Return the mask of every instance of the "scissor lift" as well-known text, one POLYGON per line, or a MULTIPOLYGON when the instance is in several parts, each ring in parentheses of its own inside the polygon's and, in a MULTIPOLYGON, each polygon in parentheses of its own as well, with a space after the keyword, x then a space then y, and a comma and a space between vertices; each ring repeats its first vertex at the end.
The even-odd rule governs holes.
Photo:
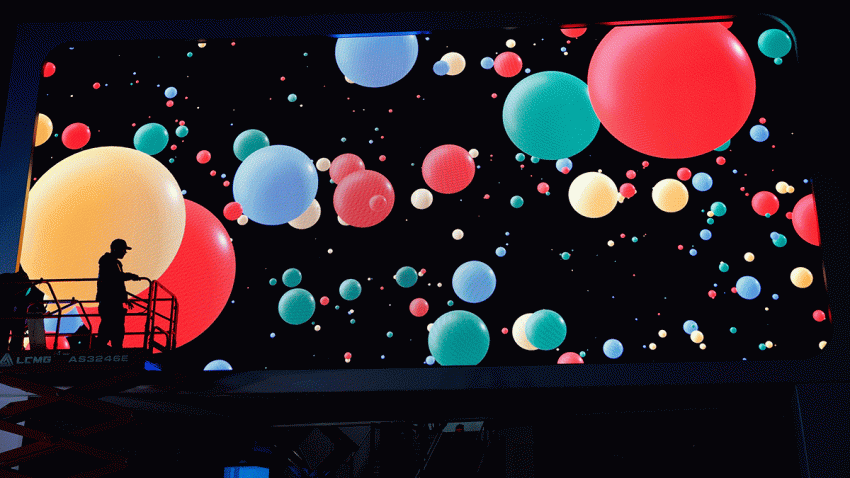
POLYGON ((128 293, 130 302, 141 308, 140 312, 127 312, 127 337, 143 335, 143 347, 137 348, 91 350, 91 342, 98 334, 92 330, 91 317, 100 316, 87 313, 85 306, 97 302, 93 300, 63 299, 57 298, 52 284, 60 282, 82 282, 98 280, 97 279, 43 279, 5 283, 20 287, 46 285, 50 293, 41 304, 54 310, 43 313, 31 313, 34 303, 23 314, 3 316, 0 320, 28 320, 57 319, 56 332, 45 333, 45 344, 36 344, 30 336, 28 350, 7 352, 0 357, 0 383, 39 396, 25 401, 12 402, 0 410, 0 430, 38 441, 0 454, 0 477, 28 477, 9 468, 34 459, 47 460, 51 454, 67 450, 106 460, 107 464, 98 469, 72 475, 76 478, 94 478, 119 471, 127 466, 127 458, 85 443, 91 435, 131 423, 133 419, 133 411, 98 399, 116 391, 116 387, 123 389, 141 384, 141 377, 145 375, 145 363, 153 358, 154 351, 167 352, 175 349, 178 306, 176 297, 160 283, 143 278, 149 285, 149 296, 144 299, 128 293), (51 407, 62 402, 69 403, 111 416, 111 420, 65 434, 48 433, 16 424, 39 414, 46 415, 51 407), (44 384, 44 377, 75 372, 90 372, 87 377, 98 377, 93 381, 66 389, 44 384), (62 320, 81 316, 91 334, 60 333, 62 320), (135 317, 145 317, 144 331, 133 330, 135 317), (60 349, 61 336, 74 343, 69 349, 60 349), (76 305, 81 313, 69 314, 76 305))

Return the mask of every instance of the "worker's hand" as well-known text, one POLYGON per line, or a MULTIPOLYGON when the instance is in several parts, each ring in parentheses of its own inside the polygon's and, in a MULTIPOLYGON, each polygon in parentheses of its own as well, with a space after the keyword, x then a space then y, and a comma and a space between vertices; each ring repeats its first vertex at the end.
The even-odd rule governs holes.
POLYGON ((133 274, 133 280, 141 280, 141 277, 135 274, 133 274))
POLYGON ((128 300, 127 299, 126 304, 129 305, 130 309, 133 309, 135 307, 132 301, 128 300))

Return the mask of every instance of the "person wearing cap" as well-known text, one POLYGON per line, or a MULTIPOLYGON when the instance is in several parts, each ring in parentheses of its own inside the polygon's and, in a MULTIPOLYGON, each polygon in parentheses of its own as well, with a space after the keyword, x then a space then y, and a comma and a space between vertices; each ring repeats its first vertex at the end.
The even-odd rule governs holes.
POLYGON ((128 250, 132 250, 123 239, 116 239, 111 243, 110 252, 105 253, 99 260, 99 268, 96 300, 99 304, 99 313, 101 317, 101 323, 97 336, 93 340, 93 348, 100 349, 107 348, 107 343, 111 342, 113 349, 122 349, 125 332, 125 318, 126 314, 125 303, 133 309, 133 305, 128 299, 124 280, 141 280, 138 275, 123 271, 123 266, 120 261, 126 254, 128 250))

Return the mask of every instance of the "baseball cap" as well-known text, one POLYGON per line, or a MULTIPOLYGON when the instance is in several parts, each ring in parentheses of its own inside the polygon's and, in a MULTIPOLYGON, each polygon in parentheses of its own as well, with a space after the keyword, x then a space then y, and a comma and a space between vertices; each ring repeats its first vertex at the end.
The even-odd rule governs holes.
POLYGON ((115 239, 111 244, 111 248, 114 249, 124 249, 131 250, 132 248, 128 246, 126 242, 122 239, 115 239))

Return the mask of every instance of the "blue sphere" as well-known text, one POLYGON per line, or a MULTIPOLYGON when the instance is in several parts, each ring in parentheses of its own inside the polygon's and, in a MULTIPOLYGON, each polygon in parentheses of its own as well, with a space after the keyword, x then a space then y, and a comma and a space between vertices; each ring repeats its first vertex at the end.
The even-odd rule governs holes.
POLYGON ((231 366, 228 362, 218 359, 220 360, 214 360, 209 363, 204 367, 204 371, 231 371, 233 370, 231 366))
POLYGON ((234 200, 242 205, 243 212, 251 221, 266 225, 279 225, 287 223, 299 217, 309 207, 316 196, 318 188, 318 173, 313 161, 305 154, 299 150, 288 146, 276 145, 257 150, 241 163, 233 179, 233 188, 234 200))
POLYGON ((170 87, 165 90, 165 96, 170 99, 172 99, 177 96, 177 91, 175 87, 170 87))
POLYGON ((692 248, 693 249, 690 249, 689 253, 691 256, 695 256, 697 255, 697 251, 696 250, 692 248))
POLYGON ((496 250, 496 255, 499 257, 504 257, 506 254, 506 249, 503 247, 498 247, 496 250))
POLYGON ((479 261, 468 261, 457 268, 452 279, 452 285, 455 292, 461 300, 470 303, 481 303, 492 295, 496 286, 496 276, 492 269, 487 265, 479 261))
POLYGON ((683 330, 689 335, 695 331, 698 330, 698 326, 696 322, 692 320, 687 320, 683 325, 683 330))
POLYGON ((773 294, 772 297, 774 300, 778 300, 779 297, 778 294, 773 294))
POLYGON ((570 158, 561 158, 556 161, 556 168, 558 171, 563 173, 563 169, 566 168, 571 171, 573 167, 573 164, 570 158))
POLYGON ((436 62, 433 67, 433 72, 439 76, 443 76, 447 74, 450 69, 450 65, 445 61, 440 60, 436 62))
POLYGON ((604 343, 603 347, 603 351, 606 356, 611 359, 617 359, 622 355, 623 351, 623 347, 622 343, 618 340, 614 339, 609 339, 604 343))
POLYGON ((490 57, 486 57, 481 60, 480 64, 481 64, 482 68, 486 69, 490 69, 493 68, 494 64, 494 60, 490 57))
POLYGON ((563 342, 567 333, 567 327, 562 317, 554 311, 546 309, 542 309, 532 314, 528 319, 525 326, 525 333, 528 340, 532 345, 541 350, 552 350, 560 346, 563 342))
POLYGON ((471 312, 460 310, 455 310, 444 314, 434 322, 428 336, 428 344, 430 352, 441 365, 476 365, 481 362, 489 349, 490 339, 489 332, 483 320, 471 312))
POLYGON ((429 365, 433 365, 435 362, 435 358, 432 356, 428 356, 426 359, 426 363, 429 365))
POLYGON ((712 236, 711 232, 709 230, 705 229, 703 229, 700 233, 700 237, 704 240, 709 240, 712 236))
POLYGON ((358 85, 375 88, 387 86, 396 83, 407 75, 415 64, 418 54, 418 42, 414 35, 397 36, 355 37, 338 39, 335 48, 335 59, 340 70, 349 80, 358 85))
POLYGON ((736 282, 736 288, 738 295, 745 299, 751 300, 755 298, 759 295, 761 289, 760 284, 756 279, 750 276, 743 276, 736 282))
POLYGON ((712 178, 706 173, 701 172, 694 175, 692 179, 692 183, 695 189, 699 191, 705 191, 709 190, 712 186, 713 182, 712 178))
POLYGON ((779 234, 775 231, 770 234, 770 238, 775 241, 776 240, 779 238, 779 234))
POLYGON ((768 129, 763 125, 759 124, 754 126, 750 129, 750 135, 753 140, 757 142, 762 142, 769 138, 769 134, 768 129))

